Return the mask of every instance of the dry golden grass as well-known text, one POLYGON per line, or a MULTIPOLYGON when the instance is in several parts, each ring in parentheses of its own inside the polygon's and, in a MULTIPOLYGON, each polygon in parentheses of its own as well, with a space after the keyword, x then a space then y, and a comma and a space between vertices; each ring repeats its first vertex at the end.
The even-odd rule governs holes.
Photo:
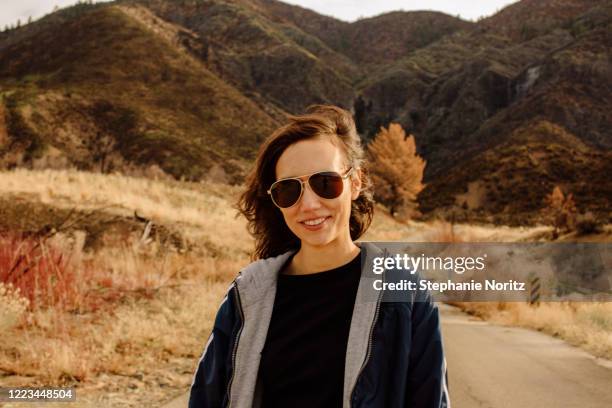
MULTIPOLYGON (((612 302, 603 303, 573 302, 556 302, 542 303, 540 307, 531 307, 523 303, 506 303, 471 302, 457 304, 464 310, 496 323, 535 329, 561 338, 572 344, 580 347, 597 356, 612 359, 612 302)), ((459 224, 454 225, 441 221, 429 223, 410 222, 406 223, 398 223, 379 207, 371 228, 366 234, 365 239, 376 241, 443 242, 530 242, 543 240, 550 235, 551 227, 546 226, 532 227, 480 226, 459 224)), ((610 228, 606 227, 604 232, 594 237, 576 237, 570 234, 561 238, 567 241, 579 241, 610 242, 610 228)))
POLYGON ((231 280, 240 268, 248 262, 247 258, 222 259, 175 253, 160 255, 160 251, 135 247, 105 248, 93 254, 81 253, 71 258, 72 262, 97 265, 93 274, 88 270, 88 284, 79 289, 87 294, 87 307, 75 313, 56 307, 38 308, 25 311, 20 309, 20 324, 13 324, 0 333, 0 383, 16 386, 78 386, 80 406, 141 406, 166 401, 174 390, 184 390, 190 383, 195 365, 208 336, 219 304, 231 280), (91 309, 92 298, 96 307, 91 309))
POLYGON ((57 207, 84 210, 98 210, 131 218, 136 210, 140 215, 160 223, 178 226, 187 237, 199 240, 208 240, 219 245, 226 245, 242 252, 248 251, 250 242, 244 239, 246 222, 233 216, 237 213, 233 208, 233 203, 239 192, 239 188, 221 184, 209 183, 205 184, 183 183, 127 177, 117 174, 107 175, 69 170, 50 170, 34 171, 23 169, 19 169, 8 172, 0 172, 0 191, 4 194, 20 196, 57 207), (223 226, 223 234, 218 234, 220 226, 223 226))
POLYGON ((167 400, 173 389, 182 390, 190 384, 195 363, 210 332, 215 312, 228 285, 218 282, 196 283, 162 290, 152 299, 130 299, 111 313, 86 316, 72 316, 52 309, 32 312, 27 327, 0 335, 0 348, 3 352, 1 369, 19 375, 16 379, 4 378, 2 382, 7 385, 26 386, 77 385, 78 406, 102 406, 92 401, 101 398, 105 399, 103 406, 145 406, 167 400), (18 359, 6 358, 7 351, 18 355, 18 359))
POLYGON ((13 328, 19 321, 27 310, 29 303, 29 301, 21 295, 19 289, 14 287, 10 284, 5 284, 0 281, 0 332, 4 332, 13 328))
MULTIPOLYGON (((86 306, 71 313, 57 308, 39 307, 26 312, 20 326, 13 325, 0 335, 0 352, 20 356, 16 359, 0 358, 0 370, 32 376, 44 382, 53 383, 73 378, 82 381, 98 371, 115 371, 111 357, 125 361, 125 356, 118 347, 123 344, 133 347, 158 345, 163 349, 183 355, 190 348, 180 348, 186 342, 193 346, 194 339, 203 339, 195 333, 205 333, 209 328, 196 328, 197 324, 208 326, 229 280, 237 273, 238 262, 245 263, 246 259, 224 260, 172 253, 163 256, 137 248, 106 248, 94 254, 73 254, 71 260, 78 274, 85 270, 82 265, 93 264, 95 269, 87 269, 87 276, 77 275, 76 282, 90 281, 78 289, 91 298, 96 297, 95 307, 86 306), (49 357, 45 363, 40 358, 41 353, 49 357), (17 335, 28 341, 15 341, 17 335)), ((13 295, 3 295, 3 299, 19 305, 13 295)), ((134 368, 139 364, 125 366, 134 368)), ((22 307, 17 312, 23 315, 22 307)))
POLYGON ((464 310, 479 316, 490 321, 504 325, 519 326, 538 330, 563 339, 569 343, 582 348, 598 357, 612 359, 612 302, 545 302, 536 307, 523 303, 516 302, 512 303, 471 302, 457 304, 464 310))
MULTIPOLYGON (((84 292, 83 299, 99 299, 99 307, 78 312, 63 311, 58 308, 32 308, 10 314, 12 321, 0 335, 0 383, 8 386, 77 385, 80 406, 149 406, 159 404, 182 392, 189 385, 199 356, 209 334, 215 313, 229 283, 241 268, 248 264, 252 241, 246 232, 246 223, 231 208, 241 188, 212 183, 200 184, 132 178, 118 175, 103 175, 72 171, 39 171, 18 170, 0 173, 0 193, 63 208, 102 211, 130 218, 135 211, 161 225, 175 226, 194 243, 195 249, 184 252, 168 251, 157 241, 146 244, 132 240, 115 240, 93 252, 83 251, 84 237, 77 232, 69 234, 56 234, 47 244, 69 255, 72 264, 81 275, 79 289, 84 292), (225 249, 213 253, 196 249, 208 246, 225 249)), ((510 305, 498 313, 479 313, 485 318, 506 319, 507 324, 524 325, 556 334, 598 355, 609 355, 610 335, 609 306, 566 306, 555 304, 532 311, 522 309, 520 305, 510 305)), ((442 223, 397 222, 378 206, 373 224, 362 240, 429 242, 475 241, 504 242, 539 240, 550 228, 531 228, 482 227, 442 223)))
MULTIPOLYGON (((32 199, 64 208, 101 209, 130 217, 135 211, 144 216, 166 224, 176 224, 184 226, 185 233, 192 233, 200 239, 207 239, 213 242, 224 242, 245 251, 249 250, 251 242, 245 239, 246 224, 242 218, 235 218, 234 202, 240 191, 240 187, 211 183, 203 184, 171 182, 121 176, 65 170, 51 170, 35 171, 19 169, 9 172, 0 172, 0 191, 9 194, 27 194, 32 199), (218 234, 219 226, 223 226, 223 237, 218 234)), ((383 207, 377 206, 376 214, 371 227, 362 239, 376 241, 397 241, 430 242, 440 240, 448 243, 451 225, 444 222, 423 223, 419 222, 399 223, 390 216, 383 207)), ((512 242, 533 240, 548 231, 551 227, 518 227, 478 226, 457 224, 453 226, 453 234, 465 241, 512 242)))
POLYGON ((205 185, 133 178, 116 175, 103 175, 72 171, 37 171, 17 170, 0 174, 0 192, 61 208, 101 211, 128 217, 135 211, 159 224, 176 226, 197 245, 227 248, 211 256, 205 251, 169 252, 157 241, 144 245, 136 240, 116 240, 94 252, 84 252, 83 247, 84 236, 78 232, 54 235, 47 243, 67 256, 78 275, 79 289, 86 299, 96 298, 96 308, 85 308, 76 314, 55 308, 16 309, 4 321, 11 319, 10 327, 0 333, 0 383, 17 386, 50 385, 75 385, 81 390, 79 406, 140 406, 163 402, 172 395, 172 390, 182 390, 189 385, 197 360, 209 334, 215 313, 231 279, 248 263, 247 253, 252 243, 246 233, 244 221, 235 218, 232 206, 239 189, 229 186, 209 183, 205 185), (17 315, 22 316, 18 325, 14 321, 17 315))
POLYGON ((401 223, 397 221, 382 207, 377 205, 376 210, 376 215, 370 228, 364 236, 362 240, 381 241, 432 242, 527 242, 539 241, 551 231, 551 227, 546 226, 528 227, 487 226, 481 225, 457 224, 452 225, 444 221, 422 222, 412 221, 401 223))

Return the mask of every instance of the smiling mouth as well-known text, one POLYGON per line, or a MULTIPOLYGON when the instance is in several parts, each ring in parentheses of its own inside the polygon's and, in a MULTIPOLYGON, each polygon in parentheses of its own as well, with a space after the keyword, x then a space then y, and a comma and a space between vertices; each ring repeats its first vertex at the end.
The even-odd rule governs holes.
POLYGON ((299 222, 301 223, 310 226, 316 226, 321 224, 328 218, 330 217, 326 216, 324 217, 317 218, 299 222))

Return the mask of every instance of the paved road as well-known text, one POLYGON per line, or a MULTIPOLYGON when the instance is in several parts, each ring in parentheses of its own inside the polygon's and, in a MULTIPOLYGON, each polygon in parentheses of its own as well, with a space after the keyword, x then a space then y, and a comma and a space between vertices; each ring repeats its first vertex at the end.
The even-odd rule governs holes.
MULTIPOLYGON (((535 331, 518 328, 509 328, 497 326, 471 318, 454 307, 441 305, 444 338, 447 357, 452 408, 612 408, 612 363, 595 359, 588 354, 561 341, 535 331)), ((162 408, 187 408, 187 395, 183 395, 162 408)))
POLYGON ((553 408, 612 408, 612 364, 608 361, 596 360, 588 354, 559 340, 535 331, 497 326, 473 319, 453 307, 442 305, 443 332, 447 357, 452 408, 553 408))

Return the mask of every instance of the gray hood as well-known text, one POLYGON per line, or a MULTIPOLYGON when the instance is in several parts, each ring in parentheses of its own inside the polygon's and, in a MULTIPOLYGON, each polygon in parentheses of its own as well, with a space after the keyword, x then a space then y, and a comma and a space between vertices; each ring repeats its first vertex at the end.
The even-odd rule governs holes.
MULTIPOLYGON (((256 261, 247 266, 236 279, 236 287, 243 315, 243 326, 238 337, 235 358, 234 374, 230 386, 230 407, 241 408, 249 408, 259 405, 257 381, 261 352, 264 346, 272 313, 276 291, 277 276, 285 263, 295 251, 290 251, 278 256, 256 261)), ((363 272, 358 289, 350 327, 346 356, 343 398, 343 408, 350 408, 350 397, 358 376, 369 354, 370 335, 377 316, 379 301, 368 300, 366 293, 371 287, 372 283, 363 272)), ((365 261, 364 256, 368 258, 381 255, 382 251, 371 243, 356 243, 362 250, 362 267, 371 263, 365 261)))

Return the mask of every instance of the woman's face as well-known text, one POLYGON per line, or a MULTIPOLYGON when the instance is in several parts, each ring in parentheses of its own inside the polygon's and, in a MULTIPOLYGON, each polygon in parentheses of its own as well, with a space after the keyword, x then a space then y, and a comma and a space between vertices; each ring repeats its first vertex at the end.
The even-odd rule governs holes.
MULTIPOLYGON (((331 244, 340 243, 344 240, 351 240, 350 236, 349 223, 351 208, 351 201, 357 198, 359 194, 360 182, 359 172, 354 171, 353 176, 343 180, 344 186, 342 194, 338 197, 333 199, 327 199, 317 196, 306 182, 302 196, 298 202, 290 208, 280 209, 288 227, 302 241, 302 246, 323 247, 331 244), (305 221, 316 222, 314 226, 307 225, 305 221)), ((341 149, 325 138, 315 138, 296 142, 285 149, 276 164, 276 179, 309 175, 316 172, 333 171, 343 175, 348 171, 345 156, 341 149)))

